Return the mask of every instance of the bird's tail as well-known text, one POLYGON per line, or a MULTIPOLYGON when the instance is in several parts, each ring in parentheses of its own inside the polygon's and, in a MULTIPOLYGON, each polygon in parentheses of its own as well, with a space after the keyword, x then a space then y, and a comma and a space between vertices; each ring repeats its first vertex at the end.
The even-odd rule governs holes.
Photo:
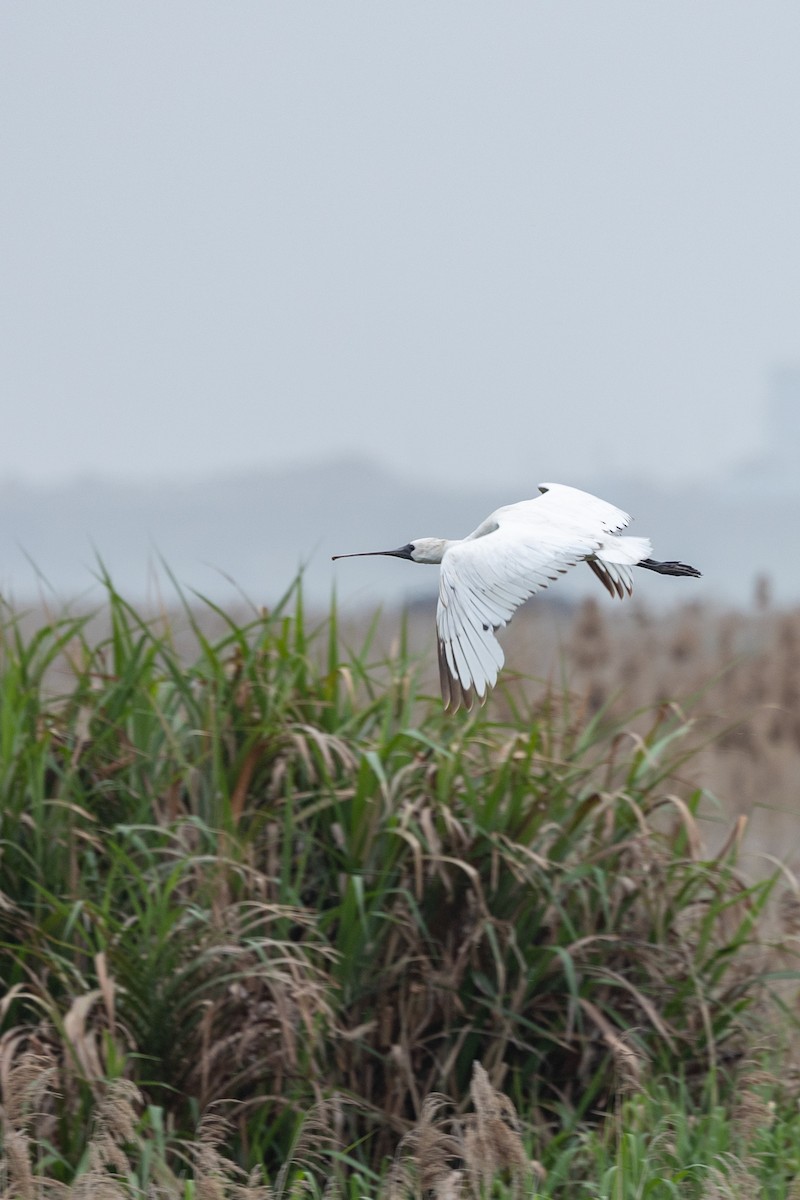
POLYGON ((640 537, 619 536, 610 534, 600 544, 594 554, 587 558, 587 563, 612 597, 623 598, 626 594, 631 595, 633 586, 632 567, 647 557, 653 548, 649 539, 640 537))
POLYGON ((678 561, 667 561, 663 562, 648 558, 640 561, 637 565, 658 573, 663 574, 677 576, 701 577, 701 572, 695 568, 691 566, 678 561))

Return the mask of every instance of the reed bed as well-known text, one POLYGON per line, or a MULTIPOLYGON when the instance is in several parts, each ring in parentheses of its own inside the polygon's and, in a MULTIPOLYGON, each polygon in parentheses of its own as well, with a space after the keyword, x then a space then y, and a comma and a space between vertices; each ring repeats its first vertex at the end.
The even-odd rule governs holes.
MULTIPOLYGON (((625 721, 629 729, 643 732, 655 707, 677 703, 684 713, 691 745, 691 785, 702 788, 705 796, 698 816, 708 845, 716 850, 728 835, 732 820, 747 818, 743 846, 748 871, 757 875, 771 872, 770 856, 800 869, 800 826, 797 821, 800 772, 800 609, 773 609, 768 584, 763 578, 756 583, 752 609, 733 611, 692 602, 667 611, 650 611, 639 601, 618 605, 602 596, 576 605, 554 604, 539 596, 526 605, 501 635, 507 662, 493 712, 512 720, 517 703, 529 704, 546 692, 568 692, 573 719, 580 723, 595 719, 625 721)), ((407 634, 412 652, 431 665, 423 674, 423 687, 435 689, 434 604, 415 606, 407 634)), ((388 614, 381 622, 381 643, 390 653, 400 617, 388 614)))
POLYGON ((318 621, 306 617, 299 583, 272 612, 237 614, 187 600, 180 620, 142 617, 108 581, 103 633, 79 615, 28 626, 7 610, 0 648, 0 1077, 6 1195, 278 1196, 321 1193, 403 1195, 556 1194, 580 1183, 592 1195, 637 1196, 657 1169, 686 1195, 735 1194, 737 1171, 787 1197, 796 1168, 796 1098, 785 1070, 770 1070, 770 1053, 789 1053, 796 924, 790 871, 750 876, 740 870, 742 824, 735 820, 711 852, 698 824, 709 790, 694 778, 697 720, 661 692, 614 691, 613 648, 589 662, 618 632, 590 609, 581 610, 572 654, 606 691, 588 695, 579 677, 505 686, 484 711, 447 718, 427 689, 413 622, 401 623, 398 644, 385 653, 377 619, 343 628, 334 609, 318 621), (781 930, 764 922, 778 885, 781 930), (698 1128, 714 1152, 699 1156, 698 1128))

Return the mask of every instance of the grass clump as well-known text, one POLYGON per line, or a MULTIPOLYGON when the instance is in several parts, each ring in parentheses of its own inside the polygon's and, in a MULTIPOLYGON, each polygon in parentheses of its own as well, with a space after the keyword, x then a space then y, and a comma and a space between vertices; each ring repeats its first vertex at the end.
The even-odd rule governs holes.
MULTIPOLYGON (((509 1187, 550 1187, 534 1160, 574 1173, 620 1113, 658 1077, 677 1079, 689 1098, 715 1084, 706 1108, 727 1104, 727 1078, 742 1056, 766 995, 758 927, 773 881, 748 884, 736 873, 736 837, 713 859, 704 856, 695 818, 702 793, 680 781, 688 723, 673 705, 660 706, 643 736, 601 716, 578 723, 565 697, 547 692, 526 708, 507 694, 500 720, 493 709, 453 719, 417 690, 415 668, 402 649, 388 661, 371 662, 371 628, 356 650, 343 648, 335 611, 315 630, 304 614, 299 586, 277 609, 241 620, 207 605, 223 633, 210 637, 199 608, 187 604, 182 618, 195 647, 188 657, 175 619, 145 620, 108 583, 108 633, 92 639, 82 618, 56 620, 25 639, 13 614, 5 613, 0 659, 0 937, 0 1061, 8 1168, 23 1195, 40 1178, 89 1187, 193 1187, 218 1195, 307 1186, 338 1161, 363 1185, 382 1164, 441 1151, 444 1167, 423 1169, 424 1188, 489 1187, 489 1174, 506 1172, 509 1187), (442 1094, 453 1099, 446 1129, 438 1124, 442 1094), (494 1107, 493 1137, 480 1113, 494 1107)), ((418 1185, 398 1168, 389 1178, 395 1190, 418 1185)))

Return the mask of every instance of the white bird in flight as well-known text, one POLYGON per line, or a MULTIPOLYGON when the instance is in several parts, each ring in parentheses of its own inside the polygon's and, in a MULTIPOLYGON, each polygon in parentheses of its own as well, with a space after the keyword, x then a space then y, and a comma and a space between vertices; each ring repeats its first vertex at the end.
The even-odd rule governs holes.
POLYGON ((679 561, 660 562, 650 557, 652 546, 648 538, 618 535, 630 522, 628 513, 582 490, 561 484, 542 483, 539 497, 498 508, 464 539, 418 538, 395 550, 332 556, 338 558, 382 555, 407 559, 416 563, 441 564, 436 620, 441 691, 445 709, 453 713, 462 705, 470 710, 477 701, 483 704, 505 661, 494 632, 508 623, 519 605, 580 562, 586 562, 613 597, 632 593, 632 567, 639 566, 662 574, 699 577, 701 572, 679 561))

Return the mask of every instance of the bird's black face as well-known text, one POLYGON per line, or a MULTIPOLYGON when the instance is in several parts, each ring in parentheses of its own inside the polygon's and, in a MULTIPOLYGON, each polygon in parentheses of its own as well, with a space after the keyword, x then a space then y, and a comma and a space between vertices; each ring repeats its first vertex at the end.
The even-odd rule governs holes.
POLYGON ((410 542, 403 546, 395 550, 387 552, 391 556, 411 560, 413 559, 414 544, 410 542))

